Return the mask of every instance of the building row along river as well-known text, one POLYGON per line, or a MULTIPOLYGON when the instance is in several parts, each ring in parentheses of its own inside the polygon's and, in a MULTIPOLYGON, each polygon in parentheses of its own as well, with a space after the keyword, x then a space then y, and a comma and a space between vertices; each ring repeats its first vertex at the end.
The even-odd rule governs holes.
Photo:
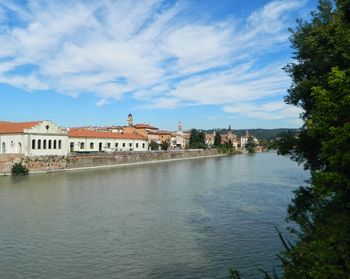
MULTIPOLYGON (((111 152, 134 151, 149 151, 152 141, 159 145, 165 142, 167 142, 170 149, 185 149, 189 142, 190 134, 184 131, 180 121, 178 125, 178 130, 174 132, 162 130, 149 124, 133 124, 133 116, 129 113, 126 126, 118 126, 96 127, 90 126, 75 128, 63 128, 50 121, 14 122, 0 121, 0 154, 22 154, 27 157, 44 156, 66 156, 70 153, 75 152, 111 152)), ((221 134, 222 143, 230 141, 235 148, 244 146, 248 138, 248 134, 238 139, 232 131, 229 127, 227 134, 221 134)), ((215 131, 211 134, 206 134, 205 143, 209 146, 213 146, 215 135, 215 131)))

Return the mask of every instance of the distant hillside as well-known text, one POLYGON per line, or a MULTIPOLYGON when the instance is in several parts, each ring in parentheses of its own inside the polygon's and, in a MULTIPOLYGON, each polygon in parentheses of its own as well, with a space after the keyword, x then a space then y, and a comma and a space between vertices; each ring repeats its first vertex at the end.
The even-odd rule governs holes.
MULTIPOLYGON (((277 129, 248 129, 249 134, 259 139, 260 140, 264 140, 268 141, 282 133, 287 132, 297 133, 298 129, 284 128, 279 128, 277 129)), ((238 130, 233 130, 233 133, 239 136, 245 135, 246 131, 246 129, 240 129, 238 130)), ((227 133, 227 129, 216 129, 216 132, 225 133, 227 133)), ((211 133, 214 131, 212 130, 207 130, 207 132, 211 133)))

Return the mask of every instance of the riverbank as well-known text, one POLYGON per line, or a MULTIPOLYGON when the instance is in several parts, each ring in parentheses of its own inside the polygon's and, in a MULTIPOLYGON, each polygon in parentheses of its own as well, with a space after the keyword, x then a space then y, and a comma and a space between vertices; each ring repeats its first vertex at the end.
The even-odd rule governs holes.
POLYGON ((174 161, 190 159, 226 156, 226 154, 219 154, 216 149, 211 149, 203 150, 199 149, 197 150, 173 151, 158 151, 136 152, 101 153, 85 154, 72 154, 68 156, 44 156, 27 158, 21 155, 15 154, 0 156, 0 175, 11 175, 11 169, 13 164, 17 162, 22 162, 29 170, 29 174, 34 174, 55 172, 96 169, 101 168, 106 168, 127 166, 174 161))

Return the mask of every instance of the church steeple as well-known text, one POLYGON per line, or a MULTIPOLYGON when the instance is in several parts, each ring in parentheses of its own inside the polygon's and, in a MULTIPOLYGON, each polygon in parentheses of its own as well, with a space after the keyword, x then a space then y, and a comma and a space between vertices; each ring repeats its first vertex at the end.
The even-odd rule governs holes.
POLYGON ((131 113, 128 114, 127 124, 128 122, 128 127, 132 127, 133 125, 133 117, 131 113))
POLYGON ((181 121, 179 121, 178 126, 178 131, 182 131, 183 130, 183 126, 181 121))

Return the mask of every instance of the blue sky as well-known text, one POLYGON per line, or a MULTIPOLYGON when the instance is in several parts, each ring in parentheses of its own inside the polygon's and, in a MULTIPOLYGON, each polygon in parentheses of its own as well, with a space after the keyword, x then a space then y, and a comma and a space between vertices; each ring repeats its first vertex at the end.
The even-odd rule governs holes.
POLYGON ((293 27, 297 18, 307 18, 317 4, 316 0, 267 1, 263 0, 246 1, 232 0, 179 0, 163 1, 159 0, 73 1, 47 1, 41 0, 21 1, 1 0, 0 8, 0 120, 23 121, 47 119, 67 127, 87 125, 125 125, 128 112, 133 113, 135 122, 151 123, 164 129, 175 130, 178 122, 182 120, 185 128, 217 128, 231 126, 235 129, 250 128, 298 127, 302 124, 298 118, 300 109, 284 104, 283 97, 292 81, 280 68, 290 61, 291 52, 288 39, 288 27, 293 27))

